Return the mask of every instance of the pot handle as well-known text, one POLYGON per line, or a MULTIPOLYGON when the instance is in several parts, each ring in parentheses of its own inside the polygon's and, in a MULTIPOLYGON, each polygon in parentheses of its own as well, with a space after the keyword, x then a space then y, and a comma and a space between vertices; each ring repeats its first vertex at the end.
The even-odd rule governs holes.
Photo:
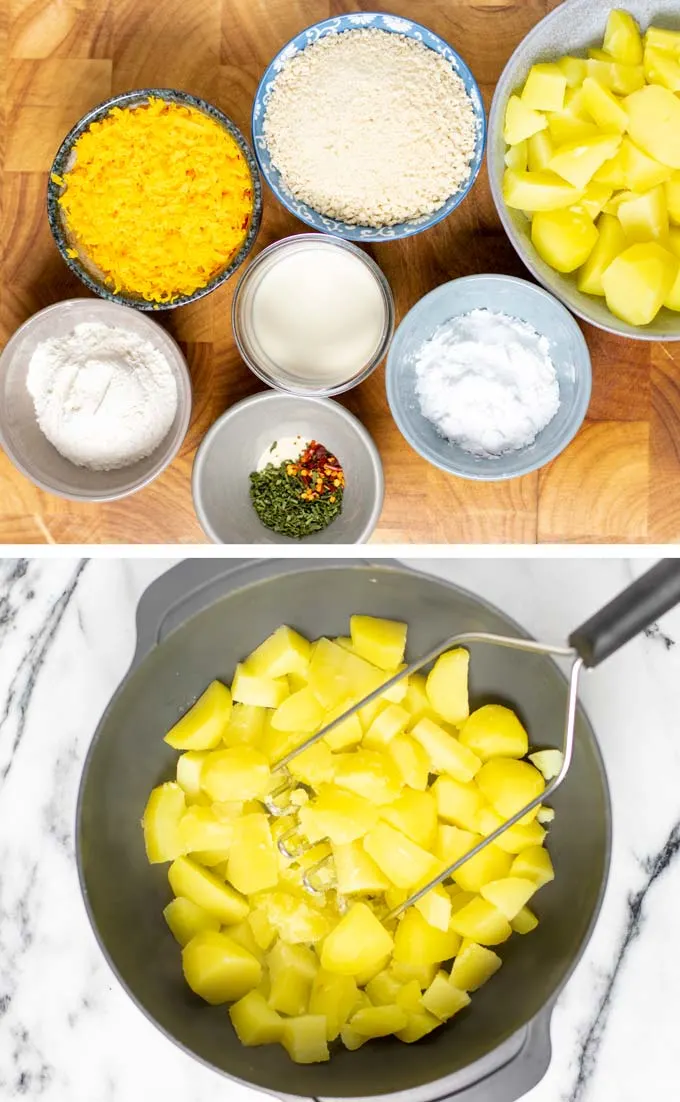
MULTIPOLYGON (((347 559, 307 559, 303 558, 257 559, 200 558, 183 560, 158 578, 143 592, 137 607, 136 623, 137 635, 136 647, 130 670, 134 670, 158 643, 187 620, 213 603, 218 599, 239 588, 273 577, 306 570, 310 568, 346 565, 347 559)), ((372 565, 364 559, 351 560, 364 565, 372 565)), ((384 565, 390 565, 391 560, 385 560, 384 565)))
POLYGON ((569 643, 576 651, 587 667, 595 667, 652 624, 663 614, 680 603, 680 559, 662 559, 572 633, 569 638, 569 643))

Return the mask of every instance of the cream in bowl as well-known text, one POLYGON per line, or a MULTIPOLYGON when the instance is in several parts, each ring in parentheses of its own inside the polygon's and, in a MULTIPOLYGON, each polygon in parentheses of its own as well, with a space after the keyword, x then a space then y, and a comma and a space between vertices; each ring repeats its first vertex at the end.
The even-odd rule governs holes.
POLYGON ((241 355, 256 375, 275 388, 299 394, 328 395, 343 392, 364 379, 377 365, 385 353, 393 332, 394 310, 390 288, 380 269, 362 250, 342 240, 324 235, 304 234, 284 239, 265 249, 250 266, 238 285, 233 306, 233 329, 241 355))

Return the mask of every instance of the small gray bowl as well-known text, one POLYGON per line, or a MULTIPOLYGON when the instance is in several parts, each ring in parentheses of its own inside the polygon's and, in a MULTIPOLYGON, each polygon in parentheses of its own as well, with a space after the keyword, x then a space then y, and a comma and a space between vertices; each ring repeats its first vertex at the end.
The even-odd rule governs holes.
POLYGON ((384 489, 382 466, 377 448, 367 431, 356 417, 332 400, 296 396, 268 391, 237 402, 215 422, 200 445, 193 466, 192 487, 195 509, 206 534, 217 544, 350 544, 366 542, 376 527, 382 508, 384 489), (324 530, 298 541, 271 531, 260 522, 249 498, 250 475, 265 450, 276 440, 300 434, 307 439, 316 439, 336 455, 345 472, 346 483, 341 514, 324 530))
MULTIPOLYGON (((603 298, 582 293, 577 288, 574 276, 562 275, 555 271, 539 256, 531 242, 529 221, 521 211, 508 208, 503 198, 502 187, 506 146, 503 136, 505 109, 510 95, 522 86, 533 63, 550 61, 566 54, 585 56, 587 49, 601 45, 611 5, 589 0, 566 0, 533 28, 510 57, 496 87, 489 118, 487 164, 492 194, 500 218, 514 248, 531 273, 578 316, 605 331, 632 339, 671 341, 680 340, 680 314, 662 308, 653 322, 644 327, 635 327, 617 318, 609 311, 603 298)), ((622 6, 634 17, 643 31, 652 23, 680 31, 680 13, 677 0, 627 0, 622 6)))
POLYGON ((260 227, 262 212, 262 189, 256 160, 247 142, 235 124, 217 108, 205 101, 182 91, 155 88, 129 91, 112 97, 98 105, 84 115, 65 137, 55 157, 48 180, 47 211, 50 228, 62 257, 69 267, 92 292, 109 301, 147 311, 173 309, 204 297, 223 283, 239 268, 253 247, 260 227), (90 126, 106 117, 113 108, 129 109, 145 105, 151 97, 192 107, 218 122, 237 143, 248 165, 252 181, 253 209, 247 234, 240 248, 225 267, 212 278, 210 282, 190 295, 179 296, 169 303, 154 303, 137 295, 114 293, 106 283, 101 273, 83 256, 70 256, 68 252, 78 249, 71 237, 59 203, 64 187, 55 182, 52 176, 63 177, 73 165, 75 143, 90 126))
POLYGON ((504 275, 476 275, 448 282, 423 297, 404 318, 395 335, 387 358, 386 381, 388 402, 397 426, 411 447, 432 464, 449 473, 471 480, 498 481, 519 477, 543 466, 562 452, 576 434, 586 414, 591 395, 592 371, 588 348, 577 322, 554 297, 528 281, 504 275), (438 434, 433 424, 422 415, 416 391, 415 357, 422 344, 432 336, 437 328, 452 318, 484 308, 524 320, 550 341, 550 355, 556 370, 560 391, 560 406, 554 418, 528 447, 493 458, 476 457, 438 434))

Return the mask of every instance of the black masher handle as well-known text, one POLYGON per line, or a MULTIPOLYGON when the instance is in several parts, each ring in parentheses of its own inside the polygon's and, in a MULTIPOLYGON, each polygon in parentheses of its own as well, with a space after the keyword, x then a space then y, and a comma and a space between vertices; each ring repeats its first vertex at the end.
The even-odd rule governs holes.
POLYGON ((577 652, 587 667, 595 667, 652 624, 661 616, 680 602, 680 558, 661 560, 572 633, 569 638, 569 643, 577 652))

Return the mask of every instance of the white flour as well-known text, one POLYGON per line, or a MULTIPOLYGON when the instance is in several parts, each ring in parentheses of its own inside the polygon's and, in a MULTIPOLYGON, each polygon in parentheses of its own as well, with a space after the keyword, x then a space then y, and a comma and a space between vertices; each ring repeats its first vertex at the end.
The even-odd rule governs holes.
POLYGON ((127 330, 98 323, 81 323, 65 336, 48 339, 37 346, 29 364, 27 386, 33 399, 38 423, 45 436, 62 455, 76 465, 96 470, 112 470, 127 466, 151 454, 167 434, 175 418, 178 402, 177 386, 172 369, 165 356, 150 342, 127 330))
POLYGON ((561 402, 556 372, 549 354, 549 341, 529 325, 511 316, 481 308, 443 324, 416 354, 416 390, 423 415, 434 424, 440 434, 476 456, 490 458, 529 446, 556 414, 561 402))

